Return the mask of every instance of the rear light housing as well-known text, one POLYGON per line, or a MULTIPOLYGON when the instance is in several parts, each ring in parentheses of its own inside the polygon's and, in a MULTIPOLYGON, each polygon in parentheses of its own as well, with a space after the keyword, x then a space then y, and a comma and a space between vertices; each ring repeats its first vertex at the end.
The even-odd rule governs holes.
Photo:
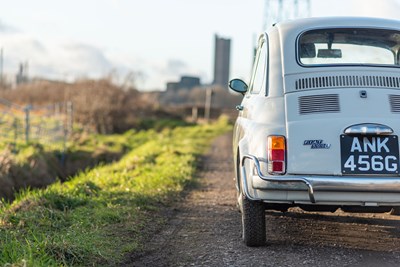
POLYGON ((274 175, 282 175, 286 173, 286 138, 283 136, 278 136, 272 135, 274 136, 268 136, 268 148, 267 146, 268 153, 268 173, 274 175))

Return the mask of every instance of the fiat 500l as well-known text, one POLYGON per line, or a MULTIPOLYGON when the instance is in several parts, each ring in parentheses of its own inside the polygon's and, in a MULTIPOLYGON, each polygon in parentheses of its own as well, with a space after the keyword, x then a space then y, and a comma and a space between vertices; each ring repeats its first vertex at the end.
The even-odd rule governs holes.
POLYGON ((230 80, 230 88, 245 95, 242 102, 238 107, 239 113, 234 129, 233 148, 238 203, 242 214, 243 240, 249 246, 263 245, 266 240, 265 209, 285 211, 290 207, 298 206, 307 211, 334 211, 340 208, 345 211, 368 212, 387 212, 398 213, 400 204, 399 148, 400 118, 400 21, 366 18, 342 18, 315 18, 290 21, 276 24, 260 36, 252 74, 249 85, 239 79, 230 80))

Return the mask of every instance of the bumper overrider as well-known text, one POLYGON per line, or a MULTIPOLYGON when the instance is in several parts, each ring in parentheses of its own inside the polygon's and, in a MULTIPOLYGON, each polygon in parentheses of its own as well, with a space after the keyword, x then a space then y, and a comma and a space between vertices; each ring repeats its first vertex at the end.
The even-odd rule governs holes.
POLYGON ((393 193, 400 193, 400 177, 396 178, 392 177, 378 177, 380 178, 372 177, 321 177, 315 176, 305 177, 307 176, 299 177, 288 177, 280 176, 274 177, 270 176, 266 176, 262 173, 259 159, 252 155, 244 155, 241 160, 241 167, 243 183, 243 192, 248 199, 256 201, 260 201, 264 200, 251 195, 248 188, 248 183, 245 164, 246 160, 254 161, 256 171, 259 178, 265 181, 273 183, 295 183, 304 184, 308 190, 308 196, 311 203, 317 203, 314 192, 318 191, 355 192, 370 192, 393 193))

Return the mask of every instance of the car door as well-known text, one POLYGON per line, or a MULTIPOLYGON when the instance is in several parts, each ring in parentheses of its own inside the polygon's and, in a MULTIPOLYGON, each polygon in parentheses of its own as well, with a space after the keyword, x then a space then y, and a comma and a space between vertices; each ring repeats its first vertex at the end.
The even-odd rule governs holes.
POLYGON ((240 109, 238 119, 235 128, 235 134, 234 138, 238 141, 244 137, 245 130, 255 117, 255 111, 257 108, 256 99, 260 97, 266 98, 265 97, 267 90, 267 86, 268 56, 268 45, 267 40, 264 35, 260 39, 256 53, 249 88, 245 95, 239 108, 240 109))
MULTIPOLYGON (((255 113, 257 103, 256 99, 261 97, 265 98, 267 87, 268 55, 268 45, 267 40, 263 35, 259 42, 255 57, 250 81, 248 90, 243 98, 241 105, 238 106, 239 114, 233 132, 233 146, 235 158, 234 162, 235 166, 235 170, 238 170, 238 162, 239 158, 237 158, 238 154, 237 150, 239 147, 239 143, 242 141, 244 151, 239 152, 245 154, 248 152, 248 145, 249 141, 252 137, 251 129, 254 123, 255 113)), ((240 184, 237 184, 237 188, 239 188, 240 184)), ((235 180, 239 183, 239 179, 235 180)))

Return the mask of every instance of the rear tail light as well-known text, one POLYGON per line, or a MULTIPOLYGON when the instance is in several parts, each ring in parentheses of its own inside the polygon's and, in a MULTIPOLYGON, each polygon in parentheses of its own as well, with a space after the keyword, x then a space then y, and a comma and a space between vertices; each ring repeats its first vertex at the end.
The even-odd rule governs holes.
POLYGON ((268 172, 273 175, 278 174, 284 174, 286 171, 286 166, 285 162, 286 160, 286 140, 284 136, 269 136, 268 139, 268 172))

